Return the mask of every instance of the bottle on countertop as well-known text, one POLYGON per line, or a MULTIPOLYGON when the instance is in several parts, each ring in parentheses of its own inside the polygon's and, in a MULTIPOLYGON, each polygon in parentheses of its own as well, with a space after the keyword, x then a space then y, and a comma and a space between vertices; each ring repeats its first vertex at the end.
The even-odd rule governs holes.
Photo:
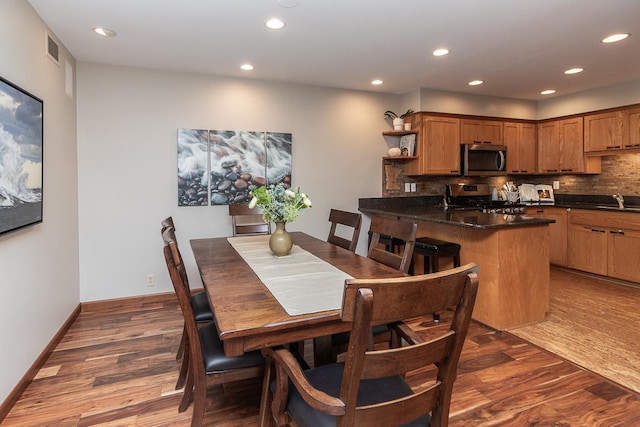
POLYGON ((491 200, 494 201, 498 200, 498 193, 496 188, 493 188, 491 194, 491 200))

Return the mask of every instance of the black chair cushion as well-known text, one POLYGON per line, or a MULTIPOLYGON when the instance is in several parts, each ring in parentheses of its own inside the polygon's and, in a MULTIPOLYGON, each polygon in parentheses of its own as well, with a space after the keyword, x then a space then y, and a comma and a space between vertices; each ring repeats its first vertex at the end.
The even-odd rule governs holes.
POLYGON ((437 252, 435 251, 452 250, 460 250, 460 244, 429 238, 424 237, 416 239, 414 251, 416 249, 422 249, 437 252))
MULTIPOLYGON (((377 403, 398 398, 412 394, 412 390, 400 375, 370 380, 362 380, 359 389, 357 404, 359 406, 377 403)), ((304 401, 294 386, 289 384, 289 399, 287 405, 287 412, 300 427, 324 427, 329 426, 336 427, 336 417, 316 411, 304 401)), ((330 395, 335 397, 339 396, 344 366, 342 362, 323 366, 305 371, 305 376, 314 387, 325 392, 330 395)), ((400 427, 425 427, 430 425, 430 415, 425 415, 400 427)))
POLYGON ((202 351, 206 373, 211 374, 224 371, 263 365, 265 360, 259 351, 252 351, 240 356, 228 357, 224 354, 223 344, 219 337, 218 332, 214 323, 210 323, 199 329, 202 351))
POLYGON ((209 304, 207 295, 205 291, 201 291, 192 295, 191 302, 195 318, 197 322, 208 322, 213 321, 213 314, 209 304))

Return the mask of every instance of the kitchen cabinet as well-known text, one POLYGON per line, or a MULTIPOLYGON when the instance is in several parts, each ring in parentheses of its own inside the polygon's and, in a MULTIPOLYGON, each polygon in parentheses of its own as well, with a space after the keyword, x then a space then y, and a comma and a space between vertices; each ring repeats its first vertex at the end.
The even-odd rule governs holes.
POLYGON ((404 119, 411 122, 413 128, 418 128, 419 132, 415 152, 416 159, 405 162, 405 175, 460 175, 460 119, 447 116, 437 116, 418 113, 404 119))
POLYGON ((538 124, 538 138, 537 142, 538 156, 538 174, 566 174, 589 173, 601 173, 601 161, 599 157, 586 157, 584 153, 583 130, 583 116, 570 118, 546 121, 538 124))
POLYGON ((507 172, 510 174, 533 174, 537 172, 536 151, 536 125, 532 123, 528 123, 504 122, 503 126, 504 136, 504 143, 507 147, 507 172))
POLYGON ((568 243, 569 267, 593 273, 635 282, 640 282, 640 220, 640 215, 636 213, 612 212, 607 212, 573 209, 570 214, 569 238, 568 243))
POLYGON ((554 220, 556 222, 549 224, 550 244, 549 252, 550 256, 550 263, 556 265, 564 267, 568 267, 568 254, 567 250, 568 234, 568 212, 567 208, 541 206, 537 207, 527 207, 527 215, 534 217, 554 220))
POLYGON ((460 120, 460 140, 461 144, 490 144, 503 145, 503 122, 494 120, 480 120, 464 118, 460 120))
POLYGON ((640 148, 640 107, 630 109, 628 112, 629 120, 629 138, 627 148, 640 148))
POLYGON ((627 111, 614 111, 598 114, 590 114, 584 116, 584 148, 585 152, 621 150, 628 144, 628 135, 629 116, 627 111))

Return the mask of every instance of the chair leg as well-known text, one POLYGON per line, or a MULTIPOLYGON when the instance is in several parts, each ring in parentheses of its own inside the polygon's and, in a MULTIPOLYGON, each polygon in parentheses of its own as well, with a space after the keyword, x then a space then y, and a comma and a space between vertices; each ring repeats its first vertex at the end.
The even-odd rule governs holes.
POLYGON ((176 359, 180 359, 184 354, 184 349, 187 338, 186 325, 183 327, 183 331, 180 344, 178 350, 176 354, 176 359))
POLYGON ((189 367, 187 375, 187 380, 184 388, 183 395, 181 402, 179 406, 179 412, 184 412, 190 406, 191 400, 193 396, 194 386, 194 374, 191 367, 189 367))
POLYGON ((175 389, 178 390, 184 386, 186 381, 190 363, 190 357, 188 356, 189 352, 189 345, 188 341, 184 344, 185 349, 178 378, 176 384, 175 389))
POLYGON ((260 403, 259 426, 262 427, 271 427, 273 415, 271 409, 272 396, 271 389, 271 383, 275 377, 274 372, 274 362, 270 357, 266 357, 262 391, 260 403))
POLYGON ((207 384, 204 372, 200 373, 194 373, 194 375, 202 375, 202 378, 194 380, 194 403, 191 427, 198 427, 202 426, 205 412, 206 411, 207 395, 207 384))

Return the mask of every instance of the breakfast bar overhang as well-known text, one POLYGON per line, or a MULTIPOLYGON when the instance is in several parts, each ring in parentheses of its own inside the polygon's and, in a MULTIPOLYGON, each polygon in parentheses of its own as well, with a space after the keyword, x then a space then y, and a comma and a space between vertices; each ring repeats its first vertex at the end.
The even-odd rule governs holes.
POLYGON ((461 244, 460 258, 462 263, 474 262, 479 265, 479 288, 473 315, 474 319, 497 330, 505 330, 542 321, 549 309, 549 224, 555 221, 519 215, 512 215, 448 209, 442 206, 422 205, 406 198, 359 199, 359 210, 368 215, 384 215, 402 221, 415 222, 418 226, 418 237, 429 237, 461 244))

